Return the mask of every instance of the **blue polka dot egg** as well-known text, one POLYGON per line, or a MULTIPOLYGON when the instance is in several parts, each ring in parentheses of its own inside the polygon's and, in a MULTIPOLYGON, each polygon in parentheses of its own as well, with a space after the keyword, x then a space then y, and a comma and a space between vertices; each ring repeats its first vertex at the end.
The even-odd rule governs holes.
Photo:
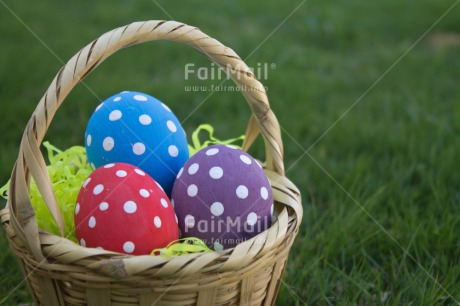
POLYGON ((144 170, 160 184, 169 196, 177 174, 189 156, 188 145, 185 132, 177 118, 167 106, 157 99, 144 93, 125 91, 108 98, 96 108, 88 123, 85 135, 85 145, 89 162, 94 169, 109 163, 122 162, 136 166, 144 170))

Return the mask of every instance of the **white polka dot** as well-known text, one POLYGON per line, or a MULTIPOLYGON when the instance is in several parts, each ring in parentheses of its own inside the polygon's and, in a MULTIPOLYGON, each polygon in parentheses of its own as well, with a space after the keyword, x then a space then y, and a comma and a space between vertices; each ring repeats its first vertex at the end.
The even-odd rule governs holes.
POLYGON ((211 206, 210 209, 211 213, 215 216, 221 216, 224 211, 224 207, 222 203, 218 202, 214 202, 211 206))
POLYGON ((88 226, 91 228, 94 228, 96 225, 96 220, 94 216, 91 216, 88 222, 88 226))
POLYGON ((163 207, 166 208, 168 207, 168 205, 167 201, 163 198, 162 197, 160 201, 163 207))
POLYGON ((223 175, 223 169, 219 167, 214 167, 210 169, 209 174, 211 178, 216 179, 220 179, 223 175))
POLYGON ((121 177, 125 177, 127 176, 127 172, 123 170, 119 170, 116 172, 116 176, 121 177))
POLYGON ((135 169, 134 171, 138 174, 142 176, 145 176, 145 172, 144 172, 139 169, 135 169))
POLYGON ((237 147, 230 145, 226 145, 227 148, 234 149, 235 149, 236 151, 237 147))
POLYGON ((117 97, 112 100, 115 102, 117 102, 121 100, 121 97, 117 97))
POLYGON ((218 148, 212 148, 208 150, 207 150, 205 154, 208 156, 211 156, 216 154, 220 151, 219 150, 218 148))
POLYGON ((184 168, 182 167, 179 171, 176 177, 177 179, 180 178, 183 172, 184 168))
POLYGON ((105 151, 111 151, 113 149, 114 145, 114 139, 111 137, 106 137, 103 141, 103 147, 105 151))
POLYGON ((105 164, 104 168, 111 168, 115 166, 115 164, 113 163, 111 163, 106 165, 105 164))
POLYGON ((135 202, 131 201, 127 201, 124 205, 123 208, 125 212, 131 214, 135 212, 136 212, 137 208, 137 206, 135 202))
POLYGON ((147 97, 146 97, 142 95, 134 95, 134 96, 133 98, 138 101, 147 101, 147 97))
POLYGON ((143 125, 147 125, 151 124, 152 120, 151 117, 145 114, 144 114, 139 117, 139 122, 143 125))
POLYGON ((255 225, 257 223, 257 219, 258 217, 256 213, 252 212, 247 216, 247 224, 251 226, 255 225))
POLYGON ((95 170, 96 168, 94 164, 95 163, 90 163, 90 166, 92 170, 95 170))
POLYGON ((240 155, 240 160, 244 163, 248 165, 250 165, 252 163, 251 159, 244 155, 240 155))
POLYGON ((98 105, 96 109, 97 112, 101 107, 102 107, 104 103, 102 103, 98 105))
POLYGON ((98 184, 98 185, 94 187, 93 192, 94 195, 99 195, 104 190, 104 186, 102 184, 98 184))
POLYGON ((75 215, 77 215, 79 213, 80 209, 80 205, 78 202, 75 207, 75 215))
POLYGON ((185 225, 187 228, 191 228, 194 227, 195 223, 195 218, 190 214, 186 216, 184 220, 185 224, 185 225))
POLYGON ((188 169, 188 173, 191 175, 192 175, 196 174, 199 169, 199 164, 197 163, 195 163, 191 165, 188 169))
POLYGON ((144 189, 140 189, 139 193, 142 197, 146 198, 150 196, 150 192, 149 194, 148 190, 144 189))
POLYGON ((155 227, 160 228, 162 223, 160 218, 157 216, 154 218, 154 223, 155 227))
POLYGON ((107 202, 103 202, 99 204, 99 208, 101 211, 105 211, 109 208, 109 204, 107 202))
POLYGON ((247 187, 243 185, 239 185, 236 190, 236 195, 237 193, 238 198, 242 199, 246 199, 248 196, 248 189, 247 187))
POLYGON ((85 247, 86 246, 86 242, 83 238, 81 239, 80 240, 80 245, 85 247))
POLYGON ((91 178, 87 178, 83 184, 83 187, 86 187, 89 183, 91 180, 91 178))
POLYGON ((119 120, 122 116, 122 114, 120 110, 116 110, 112 111, 109 115, 109 119, 110 121, 114 121, 119 120))
POLYGON ((136 155, 142 155, 145 151, 146 149, 144 144, 139 142, 138 142, 133 145, 133 153, 136 155))
POLYGON ((135 246, 133 242, 129 241, 128 241, 123 244, 123 248, 124 252, 129 253, 130 253, 134 252, 135 246))
POLYGON ((162 107, 167 110, 167 111, 172 112, 170 108, 166 105, 163 103, 161 103, 162 107))
POLYGON ((173 121, 169 120, 167 122, 167 126, 170 131, 174 133, 175 132, 177 131, 177 128, 173 121))
POLYGON ((90 134, 88 135, 87 136, 87 146, 90 147, 91 146, 92 138, 91 134, 90 134))
POLYGON ((269 199, 268 198, 268 191, 266 187, 262 187, 260 190, 261 197, 265 200, 269 199))
POLYGON ((217 251, 223 251, 224 249, 223 245, 216 241, 214 243, 214 250, 217 251))
POLYGON ((273 218, 274 210, 274 204, 272 204, 270 211, 270 214, 273 218))
POLYGON ((120 92, 123 93, 129 93, 131 91, 122 91, 124 92, 120 92))
POLYGON ((174 145, 172 145, 168 147, 168 152, 171 157, 177 157, 179 152, 178 153, 178 148, 174 145))
POLYGON ((174 199, 171 199, 171 204, 174 209, 175 205, 174 199))
POLYGON ((194 184, 190 184, 192 185, 188 186, 187 191, 188 196, 193 197, 195 197, 196 196, 198 192, 198 187, 194 184))

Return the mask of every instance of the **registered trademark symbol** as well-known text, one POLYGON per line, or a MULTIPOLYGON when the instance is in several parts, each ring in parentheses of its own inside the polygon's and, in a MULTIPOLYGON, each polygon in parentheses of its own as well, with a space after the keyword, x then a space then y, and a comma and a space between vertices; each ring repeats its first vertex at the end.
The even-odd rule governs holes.
POLYGON ((276 68, 276 64, 274 63, 273 62, 270 66, 271 69, 275 69, 276 68))

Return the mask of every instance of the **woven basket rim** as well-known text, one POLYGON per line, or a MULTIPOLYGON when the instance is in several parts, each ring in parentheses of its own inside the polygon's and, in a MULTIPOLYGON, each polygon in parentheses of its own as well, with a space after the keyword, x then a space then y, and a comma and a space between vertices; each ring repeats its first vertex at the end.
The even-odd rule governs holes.
MULTIPOLYGON (((126 267, 129 271, 131 265, 137 265, 137 261, 142 257, 143 264, 147 266, 157 267, 161 267, 166 264, 185 260, 196 261, 202 259, 206 260, 213 268, 208 272, 222 272, 231 270, 233 266, 225 267, 222 263, 229 259, 236 247, 217 252, 196 253, 171 256, 132 255, 112 251, 86 247, 80 245, 64 237, 58 236, 39 228, 39 235, 41 246, 48 261, 60 264, 70 264, 88 267, 107 276, 117 279, 136 274, 126 271, 126 267), (120 269, 104 269, 105 262, 115 262, 122 261, 124 265, 115 265, 120 269), (70 253, 80 253, 83 260, 68 259, 70 253), (89 267, 87 261, 94 257, 94 261, 99 263, 89 267), (62 258, 63 254, 67 256, 62 258)), ((257 249, 256 244, 265 241, 269 235, 275 235, 279 230, 280 214, 283 218, 283 221, 289 223, 285 236, 295 235, 298 229, 299 221, 296 217, 294 209, 287 210, 286 206, 274 212, 275 220, 269 228, 253 237, 237 245, 240 248, 244 246, 257 249)), ((255 255, 254 260, 275 249, 283 242, 282 238, 278 240, 256 256, 255 255)), ((0 210, 0 215, 3 225, 10 222, 10 213, 9 204, 5 209, 0 210)), ((266 170, 270 181, 276 178, 281 178, 278 174, 266 170)), ((290 186, 294 196, 298 191, 292 182, 290 186)), ((271 183, 276 188, 280 188, 275 181, 271 183)), ((182 272, 181 276, 185 276, 192 273, 182 272)), ((170 277, 175 277, 175 274, 171 274, 170 277)), ((162 275, 162 277, 168 277, 168 275, 162 275)), ((249 259, 245 264, 251 262, 249 259)))
MULTIPOLYGON (((101 273, 116 280, 128 276, 132 276, 137 273, 127 274, 124 269, 116 270, 103 270, 103 261, 123 261, 124 265, 137 264, 138 258, 142 258, 143 265, 150 265, 154 267, 161 267, 178 259, 188 261, 196 261, 207 256, 213 259, 209 262, 214 266, 207 270, 206 273, 225 272, 232 271, 232 269, 226 268, 222 268, 223 264, 228 260, 235 248, 231 248, 220 251, 214 251, 202 253, 194 253, 168 256, 134 255, 82 246, 68 239, 40 229, 39 234, 41 244, 44 249, 44 254, 49 262, 55 264, 82 266, 90 269, 97 273, 101 273), (61 245, 65 246, 67 253, 85 253, 87 257, 82 261, 75 261, 63 260, 59 258, 59 254, 52 254, 56 250, 49 245, 61 245), (94 262, 100 264, 89 266, 86 262, 94 258, 94 262)), ((0 211, 0 215, 4 228, 10 221, 10 212, 8 206, 0 211)), ((297 223, 295 218, 290 217, 288 232, 285 236, 296 235, 297 223)), ((278 244, 274 244, 263 253, 253 258, 248 264, 256 261, 265 254, 276 249, 284 241, 280 240, 278 244)), ((256 240, 267 234, 266 232, 270 230, 270 228, 241 243, 251 244, 256 240)), ((189 276, 194 273, 189 273, 182 271, 178 273, 161 275, 161 277, 168 278, 174 278, 180 274, 181 277, 189 276)), ((271 225, 276 227, 277 220, 271 225)), ((284 207, 284 213, 287 213, 284 207)))

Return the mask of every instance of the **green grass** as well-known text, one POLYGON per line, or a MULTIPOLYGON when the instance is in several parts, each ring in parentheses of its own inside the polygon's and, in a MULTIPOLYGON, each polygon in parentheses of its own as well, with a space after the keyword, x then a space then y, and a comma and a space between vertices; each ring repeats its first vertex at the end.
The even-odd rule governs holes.
MULTIPOLYGON (((460 89, 458 82, 460 67, 460 4, 448 14, 415 46, 410 48, 455 1, 451 0, 378 0, 372 1, 350 0, 346 1, 307 1, 246 60, 249 66, 267 62, 277 64, 265 82, 272 107, 283 129, 287 175, 300 188, 303 197, 304 217, 299 235, 292 249, 277 305, 452 305, 460 302, 460 173, 460 89)), ((36 104, 62 65, 0 2, 0 31, 2 39, 0 55, 1 155, 0 182, 7 180, 16 157, 22 132, 36 104)), ((98 68, 85 82, 102 98, 126 89, 148 92, 170 104, 179 118, 185 118, 209 94, 205 92, 184 92, 184 86, 201 81, 184 81, 184 64, 210 65, 201 55, 175 43, 159 42, 134 47, 119 52, 98 68)), ((97 36, 115 27, 137 20, 169 19, 153 1, 88 2, 39 1, 41 2, 11 1, 4 1, 64 62, 97 36)), ((245 59, 294 9, 301 1, 183 1, 180 5, 170 1, 158 0, 160 4, 173 18, 197 26, 233 49, 245 59)), ((200 123, 209 122, 216 127, 218 138, 232 137, 244 132, 249 113, 243 98, 236 93, 214 93, 183 125, 189 133, 200 123)), ((55 117, 46 138, 62 149, 82 142, 86 123, 98 100, 81 84, 69 96, 55 117)), ((29 301, 25 283, 10 294, 22 279, 19 269, 8 249, 3 230, 0 234, 0 247, 4 250, 0 256, 0 298, 7 306, 29 301)), ((260 143, 251 153, 263 159, 260 143)))

